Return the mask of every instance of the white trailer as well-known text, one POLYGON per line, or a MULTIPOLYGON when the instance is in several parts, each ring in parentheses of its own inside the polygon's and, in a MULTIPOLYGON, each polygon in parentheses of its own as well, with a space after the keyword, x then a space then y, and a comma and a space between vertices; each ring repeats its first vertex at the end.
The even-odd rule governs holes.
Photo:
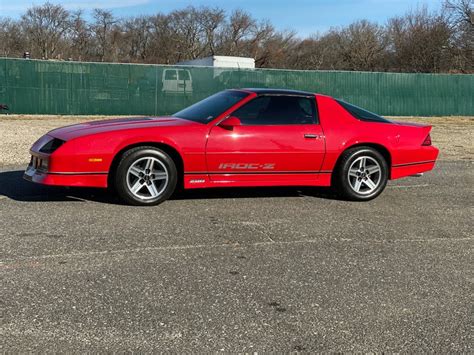
POLYGON ((193 83, 192 70, 182 67, 208 67, 213 69, 209 72, 209 80, 216 80, 222 85, 228 82, 232 82, 232 78, 237 74, 235 69, 244 69, 249 72, 255 69, 255 60, 251 58, 227 56, 212 56, 204 58, 179 62, 175 66, 164 69, 162 79, 162 92, 169 94, 193 94, 193 83))
POLYGON ((188 66, 202 66, 220 68, 238 68, 255 69, 255 62, 254 58, 239 57, 227 56, 211 56, 209 57, 192 60, 179 62, 177 65, 188 66))

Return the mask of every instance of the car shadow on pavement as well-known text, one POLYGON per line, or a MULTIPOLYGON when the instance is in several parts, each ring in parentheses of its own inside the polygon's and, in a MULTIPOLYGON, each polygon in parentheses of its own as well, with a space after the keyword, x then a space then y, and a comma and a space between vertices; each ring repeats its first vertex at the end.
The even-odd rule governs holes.
POLYGON ((23 170, 9 171, 0 172, 0 198, 4 196, 13 200, 20 201, 42 202, 65 201, 91 201, 107 203, 114 203, 119 204, 120 200, 114 196, 109 194, 106 189, 88 188, 79 188, 65 187, 49 186, 32 183, 23 179, 23 170))
MULTIPOLYGON (((46 186, 29 182, 23 179, 23 170, 0 172, 0 198, 3 196, 16 201, 46 202, 75 201, 79 202, 89 201, 120 205, 124 203, 107 189, 46 186)), ((336 195, 331 188, 308 187, 254 187, 250 188, 220 188, 204 189, 182 190, 174 194, 170 200, 183 200, 241 198, 276 197, 312 197, 335 200, 339 199, 337 193, 336 195)))
POLYGON ((199 189, 195 189, 180 191, 175 194, 171 199, 180 200, 205 199, 257 198, 300 197, 311 197, 335 200, 339 199, 338 195, 330 188, 314 187, 236 187, 234 188, 221 188, 199 189))

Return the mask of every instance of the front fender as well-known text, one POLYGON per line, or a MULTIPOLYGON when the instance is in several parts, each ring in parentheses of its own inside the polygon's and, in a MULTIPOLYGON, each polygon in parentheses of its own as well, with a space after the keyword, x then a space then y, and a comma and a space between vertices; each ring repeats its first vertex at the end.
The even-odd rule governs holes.
POLYGON ((50 172, 65 172, 69 173, 73 172, 86 173, 108 173, 114 158, 119 152, 129 146, 144 143, 157 143, 166 144, 172 147, 179 152, 178 146, 172 139, 152 134, 143 134, 123 135, 119 136, 115 131, 111 133, 103 133, 80 137, 69 140, 50 156, 50 172))

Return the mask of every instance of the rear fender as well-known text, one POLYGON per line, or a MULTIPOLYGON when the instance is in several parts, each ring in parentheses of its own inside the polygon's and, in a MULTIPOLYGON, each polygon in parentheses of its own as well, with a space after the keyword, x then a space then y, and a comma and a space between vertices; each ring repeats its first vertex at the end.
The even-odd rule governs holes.
POLYGON ((432 127, 428 125, 410 124, 397 125, 398 131, 398 139, 397 146, 393 153, 393 166, 397 166, 409 164, 413 164, 436 160, 438 153, 437 147, 429 146, 423 146, 423 143, 428 135, 430 134, 432 127))

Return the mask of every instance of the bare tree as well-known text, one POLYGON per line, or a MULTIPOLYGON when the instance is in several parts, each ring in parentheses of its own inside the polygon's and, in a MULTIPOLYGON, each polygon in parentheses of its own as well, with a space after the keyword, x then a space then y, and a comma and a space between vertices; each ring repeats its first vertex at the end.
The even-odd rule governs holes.
POLYGON ((323 35, 314 35, 297 43, 289 58, 290 65, 289 66, 294 69, 319 70, 327 69, 331 70, 342 69, 344 66, 344 61, 342 57, 339 53, 340 48, 339 41, 339 30, 331 29, 329 32, 323 35))
POLYGON ((425 8, 401 17, 396 17, 390 20, 388 26, 390 41, 390 47, 389 52, 393 62, 394 69, 400 71, 429 72, 437 72, 445 70, 449 65, 449 49, 452 32, 445 20, 442 16, 429 14, 425 8))
POLYGON ((221 46, 222 53, 226 55, 239 55, 242 50, 242 46, 245 41, 252 33, 256 25, 255 20, 247 13, 241 10, 235 10, 231 15, 228 23, 222 35, 221 46))
POLYGON ((288 60, 288 56, 291 52, 297 41, 295 38, 295 32, 289 31, 278 32, 274 28, 268 21, 264 21, 255 27, 252 36, 248 41, 249 50, 247 55, 254 58, 257 66, 260 67, 285 67, 288 60))
POLYGON ((474 21, 473 0, 445 0, 443 7, 443 13, 447 21, 453 30, 452 47, 451 53, 453 54, 454 67, 459 68, 459 70, 465 72, 474 70, 474 21))
POLYGON ((83 14, 81 10, 74 12, 71 16, 70 41, 71 41, 70 58, 78 60, 83 60, 89 57, 91 49, 91 39, 92 35, 90 31, 89 27, 83 17, 83 14))
POLYGON ((95 9, 93 14, 94 22, 91 27, 91 30, 93 34, 96 45, 97 54, 100 61, 103 61, 112 57, 116 38, 116 29, 114 26, 119 22, 113 15, 111 11, 107 10, 99 9, 95 9))
POLYGON ((378 25, 365 20, 361 20, 351 24, 347 27, 338 32, 336 36, 339 55, 344 59, 344 69, 351 70, 358 70, 373 71, 381 68, 381 64, 386 45, 386 38, 384 29, 378 25))
POLYGON ((35 6, 28 9, 22 17, 21 24, 26 35, 31 45, 33 46, 32 51, 38 51, 41 57, 47 59, 54 58, 58 53, 58 49, 64 42, 64 38, 70 27, 70 13, 60 5, 55 5, 47 2, 41 6, 35 6))
POLYGON ((205 51, 205 46, 203 42, 203 33, 199 13, 195 7, 189 7, 185 9, 174 11, 170 14, 170 26, 173 33, 172 37, 170 39, 174 44, 178 59, 178 60, 191 59, 195 59, 203 55, 205 51))
POLYGON ((123 29, 125 36, 125 40, 128 45, 128 54, 131 61, 147 62, 148 56, 149 56, 151 37, 152 39, 152 21, 149 17, 140 16, 142 17, 133 18, 124 22, 123 29))
MULTIPOLYGON (((275 46, 270 44, 275 44, 277 35, 273 26, 268 19, 260 22, 254 21, 255 24, 251 27, 251 33, 244 43, 244 52, 241 54, 247 56, 254 58, 257 66, 262 67, 269 65, 269 57, 274 53, 279 50, 277 47, 275 52, 275 46)), ((285 40, 289 40, 292 38, 284 38, 283 35, 279 38, 281 46, 286 45, 285 40)), ((289 37, 293 36, 292 32, 289 37)))
POLYGON ((175 50, 175 45, 172 41, 173 32, 170 23, 170 19, 168 15, 158 14, 150 18, 151 24, 150 53, 148 62, 168 64, 176 63, 178 56, 175 50))
POLYGON ((332 28, 321 34, 300 38, 291 30, 281 31, 275 28, 270 21, 257 19, 244 10, 235 10, 229 14, 217 7, 189 7, 173 11, 168 14, 159 13, 148 16, 128 17, 124 19, 116 18, 110 10, 94 9, 92 21, 86 21, 81 11, 70 13, 61 6, 48 3, 28 9, 19 21, 0 17, 0 56, 20 56, 26 51, 31 52, 31 58, 89 60, 173 64, 180 61, 214 55, 246 56, 254 58, 258 67, 303 69, 312 69, 423 72, 461 72, 470 73, 474 71, 474 29, 473 0, 444 0, 441 11, 431 13, 424 9, 414 11, 402 16, 393 17, 384 25, 361 20, 340 28, 332 28))
POLYGON ((462 27, 471 28, 471 30, 474 26, 474 14, 473 10, 474 4, 473 0, 445 0, 443 6, 443 10, 449 12, 449 16, 452 21, 457 25, 462 27))
POLYGON ((222 33, 225 19, 225 14, 224 10, 217 8, 201 8, 199 12, 199 20, 203 33, 203 37, 205 44, 206 50, 209 55, 213 55, 217 54, 217 47, 219 44, 219 38, 222 33))
POLYGON ((19 23, 8 18, 3 18, 5 19, 0 19, 0 56, 18 56, 22 55, 25 51, 29 51, 28 44, 27 46, 26 40, 22 33, 19 23))

